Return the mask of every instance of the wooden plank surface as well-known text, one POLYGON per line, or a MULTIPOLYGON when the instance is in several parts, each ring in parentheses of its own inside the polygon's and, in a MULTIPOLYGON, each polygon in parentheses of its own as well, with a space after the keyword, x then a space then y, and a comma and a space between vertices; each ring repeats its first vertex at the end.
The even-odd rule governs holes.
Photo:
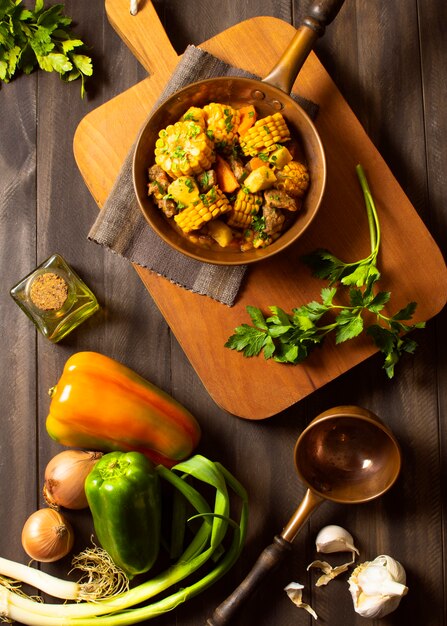
MULTIPOLYGON (((299 368, 288 368, 260 359, 251 360, 248 371, 239 354, 231 352, 223 346, 233 329, 247 319, 246 305, 265 306, 276 304, 289 311, 298 304, 319 298, 322 282, 313 278, 300 257, 318 247, 328 248, 343 258, 362 258, 369 250, 368 231, 363 199, 355 175, 355 166, 359 161, 364 165, 379 208, 382 232, 382 247, 380 266, 383 273, 382 288, 393 291, 393 308, 397 310, 413 299, 419 303, 416 319, 427 320, 444 306, 447 293, 447 273, 441 254, 421 220, 326 72, 315 56, 311 55, 299 75, 296 88, 300 93, 321 106, 316 125, 325 147, 328 166, 328 182, 325 196, 317 218, 299 242, 285 253, 249 268, 234 307, 230 309, 208 298, 188 292, 147 270, 138 267, 138 272, 213 399, 224 409, 238 416, 250 419, 261 419, 278 413, 359 363, 377 350, 363 338, 337 347, 330 341, 299 368), (440 288, 434 294, 426 279, 435 275, 440 288), (273 395, 263 381, 269 377, 278 392, 273 395), (214 347, 207 353, 202 350, 203 343, 214 347), (409 264, 415 266, 412 273, 405 272, 409 264)), ((76 160, 87 185, 101 206, 110 190, 128 150, 178 59, 168 45, 165 62, 147 79, 94 111, 83 119, 76 132, 74 146, 76 160)), ((228 62, 262 76, 266 75, 288 44, 295 30, 284 22, 267 18, 257 18, 238 24, 203 43, 202 47, 228 62)), ((149 2, 133 20, 120 0, 108 0, 106 7, 112 24, 149 71, 158 50, 167 45, 164 31, 158 25, 149 2), (142 34, 150 25, 152 35, 149 41, 142 34)))
MULTIPOLYGON (((95 70, 87 101, 79 100, 79 84, 62 84, 57 77, 41 73, 21 77, 0 88, 2 118, 0 124, 0 233, 3 288, 0 294, 2 334, 0 351, 2 412, 0 448, 0 555, 29 562, 20 545, 20 531, 27 516, 42 503, 40 490, 44 466, 61 447, 50 441, 43 426, 48 406, 47 389, 54 383, 68 355, 82 349, 99 350, 122 361, 175 396, 197 415, 205 431, 199 451, 227 465, 249 489, 251 515, 248 541, 242 558, 229 575, 201 596, 151 623, 167 626, 199 626, 247 571, 258 553, 283 526, 305 491, 294 475, 292 452, 295 439, 313 416, 331 406, 344 403, 360 404, 376 412, 391 426, 403 447, 404 463, 401 477, 390 495, 369 505, 346 507, 325 504, 307 524, 295 542, 291 557, 235 621, 235 626, 310 626, 312 619, 289 602, 281 588, 293 579, 306 585, 305 596, 320 616, 319 622, 333 626, 361 626, 367 622, 353 613, 345 577, 317 590, 314 576, 306 573, 306 565, 315 558, 313 543, 317 531, 325 523, 341 523, 353 533, 365 560, 385 551, 401 561, 406 566, 410 590, 397 612, 381 620, 369 621, 374 626, 446 626, 445 588, 446 440, 446 311, 441 312, 417 337, 420 345, 415 357, 403 360, 393 381, 383 379, 380 357, 373 357, 272 419, 259 422, 236 419, 213 402, 135 272, 126 262, 86 242, 86 234, 98 210, 78 171, 71 150, 74 131, 86 114, 144 79, 147 74, 108 23, 102 2, 67 1, 66 12, 74 18, 78 34, 91 44, 95 70), (60 344, 52 345, 36 335, 31 324, 9 297, 9 287, 55 250, 63 254, 98 295, 103 309, 60 344)), ((442 26, 447 20, 447 7, 443 1, 346 0, 349 7, 318 44, 316 52, 440 246, 445 250, 447 228, 445 163, 447 159, 446 83, 443 72, 447 57, 442 26)), ((155 5, 178 54, 187 43, 200 43, 241 20, 257 15, 272 15, 291 22, 302 14, 307 2, 267 2, 158 0, 155 5)), ((92 527, 86 513, 70 515, 77 532, 77 548, 85 547, 92 527)), ((70 564, 66 561, 41 568, 65 576, 70 564)))

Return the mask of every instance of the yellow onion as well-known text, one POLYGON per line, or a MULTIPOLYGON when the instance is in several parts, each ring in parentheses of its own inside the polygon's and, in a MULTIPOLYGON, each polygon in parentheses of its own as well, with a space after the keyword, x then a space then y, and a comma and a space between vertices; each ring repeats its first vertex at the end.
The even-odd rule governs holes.
POLYGON ((22 545, 26 553, 33 559, 40 562, 53 562, 62 558, 68 554, 73 547, 74 537, 73 529, 70 524, 60 512, 51 508, 44 508, 36 511, 27 519, 22 531, 22 545))
POLYGON ((82 509, 88 506, 84 488, 85 479, 101 456, 102 452, 97 452, 77 450, 65 450, 51 459, 45 470, 43 493, 46 503, 53 508, 63 507, 69 509, 82 509))

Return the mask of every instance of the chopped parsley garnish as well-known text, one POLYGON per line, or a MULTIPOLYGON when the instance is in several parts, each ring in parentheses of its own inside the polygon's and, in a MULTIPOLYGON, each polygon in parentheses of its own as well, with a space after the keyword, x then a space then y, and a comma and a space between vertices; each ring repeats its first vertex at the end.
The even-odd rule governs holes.
POLYGON ((265 217, 256 215, 257 216, 253 217, 252 223, 252 227, 258 238, 265 240, 268 239, 268 235, 265 231, 266 225, 265 217))
POLYGON ((200 126, 194 123, 191 123, 187 132, 187 136, 194 139, 195 138, 202 132, 202 130, 200 126))
POLYGON ((231 132, 233 128, 233 116, 232 112, 228 109, 224 109, 224 116, 225 114, 224 121, 225 127, 227 132, 231 132))
POLYGON ((179 146, 175 148, 175 149, 172 153, 172 157, 181 159, 186 157, 186 153, 185 150, 181 147, 179 146))
POLYGON ((191 193, 195 191, 195 186, 193 182, 190 178, 186 178, 184 182, 185 182, 185 186, 187 187, 189 193, 191 193))
POLYGON ((215 146, 217 150, 223 150, 226 148, 227 144, 228 143, 224 140, 222 140, 215 143, 215 146))

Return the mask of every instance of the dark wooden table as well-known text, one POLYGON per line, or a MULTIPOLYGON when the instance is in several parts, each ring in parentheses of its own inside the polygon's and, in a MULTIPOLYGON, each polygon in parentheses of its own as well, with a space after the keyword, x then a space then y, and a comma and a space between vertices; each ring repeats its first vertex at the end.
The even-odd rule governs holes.
MULTIPOLYGON (((305 584, 304 597, 317 612, 323 625, 342 626, 366 623, 353 610, 344 576, 326 587, 314 588, 315 575, 305 570, 315 556, 314 539, 321 526, 336 522, 352 531, 364 561, 388 553, 405 565, 410 592, 395 613, 374 623, 413 626, 441 626, 446 624, 446 421, 446 312, 439 313, 418 336, 417 356, 404 359, 391 383, 381 371, 381 357, 375 356, 281 414, 262 422, 248 422, 227 414, 213 403, 130 264, 87 241, 86 235, 98 209, 84 184, 73 159, 72 142, 77 123, 90 111, 145 77, 145 72, 108 23, 102 2, 77 1, 65 4, 80 37, 90 44, 95 70, 86 101, 79 99, 79 83, 64 84, 55 76, 41 72, 19 77, 0 89, 0 243, 2 276, 0 353, 2 404, 0 458, 1 556, 27 563, 19 536, 26 517, 43 504, 41 490, 45 465, 61 448, 47 436, 44 423, 49 403, 47 391, 56 381, 68 356, 80 350, 97 350, 122 361, 178 399, 194 413, 204 428, 200 452, 226 465, 245 484, 250 496, 250 527, 244 554, 231 573, 207 592, 154 623, 199 626, 248 571, 258 553, 284 525, 305 492, 293 468, 293 445, 302 428, 319 412, 337 404, 357 404, 373 410, 393 429, 403 448, 403 472, 391 492, 376 502, 358 506, 323 505, 303 528, 286 563, 242 611, 233 624, 279 626, 311 624, 312 618, 289 602, 282 588, 292 580, 305 584), (56 346, 44 339, 9 297, 9 288, 55 251, 61 253, 97 294, 103 309, 56 346)), ((447 49, 444 30, 447 6, 443 0, 349 0, 316 48, 318 56, 353 109, 441 248, 445 249, 447 228, 445 164, 447 160, 447 49)), ((158 0, 154 4, 178 53, 189 43, 200 43, 231 25, 255 15, 273 15, 296 25, 306 9, 306 1, 158 0)), ((76 548, 86 544, 92 527, 86 512, 69 515, 78 530, 76 548)), ((42 569, 64 576, 69 568, 69 559, 42 569)))

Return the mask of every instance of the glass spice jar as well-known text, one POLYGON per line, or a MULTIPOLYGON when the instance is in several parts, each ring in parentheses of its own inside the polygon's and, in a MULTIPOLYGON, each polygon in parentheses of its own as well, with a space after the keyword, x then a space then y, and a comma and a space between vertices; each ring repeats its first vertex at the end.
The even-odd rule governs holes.
POLYGON ((99 309, 99 305, 95 296, 74 271, 59 254, 54 254, 40 265, 10 290, 11 296, 46 338, 54 344, 59 341, 99 309))

